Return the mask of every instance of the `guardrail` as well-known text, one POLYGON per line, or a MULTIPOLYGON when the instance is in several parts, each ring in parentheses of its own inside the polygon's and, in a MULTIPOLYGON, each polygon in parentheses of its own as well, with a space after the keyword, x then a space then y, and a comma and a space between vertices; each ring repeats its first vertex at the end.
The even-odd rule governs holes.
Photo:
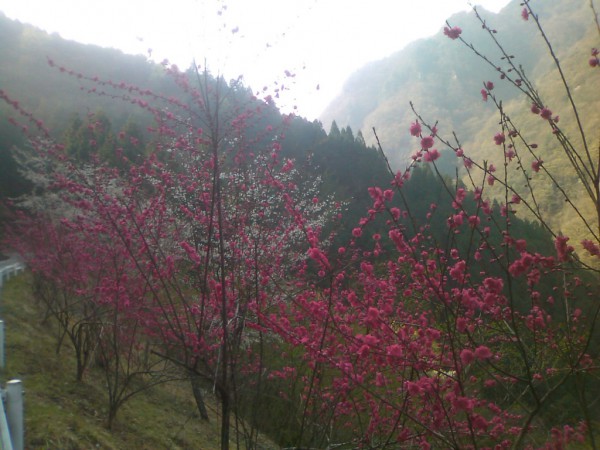
MULTIPOLYGON (((24 450, 24 435, 23 392, 22 382, 19 380, 11 380, 6 383, 6 389, 0 389, 1 394, 0 409, 0 446, 1 450, 24 450)), ((0 296, 4 281, 24 270, 24 264, 14 258, 0 263, 0 296)), ((4 322, 0 319, 0 374, 3 374, 5 367, 5 343, 4 322)))
MULTIPOLYGON (((21 262, 12 258, 5 261, 4 265, 0 265, 0 289, 3 285, 4 281, 9 279, 14 275, 24 270, 25 265, 21 262)), ((2 261, 0 261, 0 264, 2 264, 2 261)))

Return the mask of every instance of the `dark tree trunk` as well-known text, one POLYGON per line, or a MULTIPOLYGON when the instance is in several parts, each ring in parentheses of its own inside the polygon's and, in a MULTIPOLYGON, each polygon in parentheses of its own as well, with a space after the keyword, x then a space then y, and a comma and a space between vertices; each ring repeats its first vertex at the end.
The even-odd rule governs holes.
POLYGON ((192 390, 197 407, 198 411, 200 415, 201 419, 208 422, 209 420, 208 412, 203 398, 203 394, 201 389, 200 376, 193 372, 189 373, 192 390))

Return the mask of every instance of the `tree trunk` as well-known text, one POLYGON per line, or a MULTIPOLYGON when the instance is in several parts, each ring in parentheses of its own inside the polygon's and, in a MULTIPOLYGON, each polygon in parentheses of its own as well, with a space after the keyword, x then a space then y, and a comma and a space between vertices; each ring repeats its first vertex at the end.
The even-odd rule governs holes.
POLYGON ((208 422, 209 418, 205 403, 203 398, 203 394, 201 388, 199 375, 193 372, 189 373, 192 390, 197 407, 199 413, 202 420, 208 422))
POLYGON ((222 411, 221 424, 221 450, 229 450, 229 443, 230 421, 230 407, 229 396, 227 392, 222 392, 221 399, 221 407, 222 411))

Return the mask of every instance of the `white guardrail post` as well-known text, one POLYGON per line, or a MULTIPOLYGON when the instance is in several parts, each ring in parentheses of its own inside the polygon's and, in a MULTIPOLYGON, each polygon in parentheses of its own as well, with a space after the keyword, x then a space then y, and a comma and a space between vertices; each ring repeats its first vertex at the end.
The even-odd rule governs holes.
POLYGON ((4 372, 5 366, 5 336, 4 321, 0 319, 0 374, 4 372))
POLYGON ((23 402, 23 389, 21 380, 10 380, 6 386, 6 397, 7 403, 6 412, 8 425, 10 430, 10 434, 13 450, 24 450, 24 425, 23 402))
MULTIPOLYGON (((0 389, 1 393, 0 406, 0 450, 24 450, 24 425, 23 388, 21 380, 11 380, 6 383, 6 389, 0 389)), ((0 268, 0 292, 3 286, 4 281, 9 279, 12 275, 21 271, 24 267, 23 263, 18 261, 0 268)), ((5 339, 4 322, 0 319, 0 375, 3 375, 5 367, 5 339)))
POLYGON ((4 408, 4 396, 3 394, 0 400, 0 445, 2 450, 13 450, 12 442, 8 423, 4 408))

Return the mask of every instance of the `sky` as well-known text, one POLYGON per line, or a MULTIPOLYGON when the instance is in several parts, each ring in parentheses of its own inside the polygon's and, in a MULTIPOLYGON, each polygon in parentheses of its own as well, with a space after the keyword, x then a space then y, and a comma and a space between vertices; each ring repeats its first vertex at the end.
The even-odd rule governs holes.
MULTIPOLYGON (((192 61, 229 80, 243 75, 244 84, 257 92, 275 93, 278 88, 281 96, 275 101, 284 112, 295 112, 311 120, 316 119, 329 103, 339 94, 346 79, 355 71, 369 62, 381 59, 401 49, 414 40, 430 36, 441 30, 446 19, 454 13, 472 8, 466 0, 114 0, 0 0, 0 10, 10 18, 34 25, 47 31, 78 42, 116 48, 128 53, 146 55, 159 62, 166 59, 184 69, 189 67, 192 61)), ((478 0, 474 3, 496 13, 510 0, 478 0)))

